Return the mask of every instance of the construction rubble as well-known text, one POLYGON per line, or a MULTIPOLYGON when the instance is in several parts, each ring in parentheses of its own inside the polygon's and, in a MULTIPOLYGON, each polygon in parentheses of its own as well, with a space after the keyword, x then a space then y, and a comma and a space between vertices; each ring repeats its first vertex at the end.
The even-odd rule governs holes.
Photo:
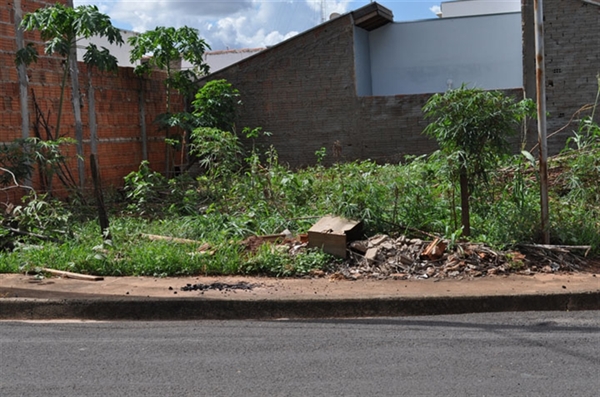
MULTIPOLYGON (((436 238, 429 241, 401 236, 394 238, 387 235, 377 235, 364 240, 354 241, 348 244, 348 258, 341 264, 334 277, 341 277, 349 279, 370 278, 420 279, 435 278, 469 278, 510 273, 531 274, 538 272, 549 273, 563 271, 577 271, 586 266, 583 257, 574 254, 565 246, 527 245, 512 251, 496 251, 484 245, 465 242, 457 242, 453 244, 447 240, 436 238)), ((580 249, 586 247, 574 247, 580 249)))

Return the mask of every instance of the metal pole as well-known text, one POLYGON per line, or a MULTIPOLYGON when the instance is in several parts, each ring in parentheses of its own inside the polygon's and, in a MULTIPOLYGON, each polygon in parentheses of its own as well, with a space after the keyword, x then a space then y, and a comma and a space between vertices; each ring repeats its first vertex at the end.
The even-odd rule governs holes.
POLYGON ((536 62, 536 83, 537 105, 538 133, 539 146, 540 150, 539 155, 540 188, 541 198, 541 228, 544 244, 550 244, 549 225, 548 184, 547 153, 546 111, 545 69, 544 50, 543 5, 542 0, 533 0, 534 6, 535 38, 536 62))

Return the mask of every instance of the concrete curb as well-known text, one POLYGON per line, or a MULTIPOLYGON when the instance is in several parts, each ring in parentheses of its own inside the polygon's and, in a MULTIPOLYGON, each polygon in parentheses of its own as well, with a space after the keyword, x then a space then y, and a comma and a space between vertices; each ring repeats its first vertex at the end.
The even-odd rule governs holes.
POLYGON ((216 319, 220 320, 247 319, 265 320, 283 318, 345 318, 449 314, 485 312, 530 311, 559 311, 600 310, 600 291, 592 292, 558 294, 450 297, 345 299, 286 300, 282 299, 250 301, 240 300, 180 298, 176 299, 144 298, 95 298, 51 299, 9 298, 0 300, 0 320, 40 320, 63 319, 99 320, 187 320, 216 319))

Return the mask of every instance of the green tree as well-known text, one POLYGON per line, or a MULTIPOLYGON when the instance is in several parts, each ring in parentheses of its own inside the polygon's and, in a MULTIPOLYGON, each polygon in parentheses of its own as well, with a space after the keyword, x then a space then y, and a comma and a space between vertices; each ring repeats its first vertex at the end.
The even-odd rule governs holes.
POLYGON ((238 114, 238 110, 241 103, 239 91, 224 79, 219 80, 213 80, 206 83, 203 87, 199 89, 195 96, 195 100, 193 101, 194 113, 198 121, 199 126, 206 127, 212 127, 227 131, 233 131, 236 118, 238 114))
POLYGON ((528 115, 532 115, 534 107, 532 100, 522 100, 518 102, 498 91, 486 91, 476 88, 467 88, 464 84, 461 88, 434 95, 428 100, 423 109, 426 118, 433 121, 423 130, 425 134, 436 139, 441 149, 456 166, 453 178, 459 182, 461 202, 461 220, 464 236, 470 236, 470 224, 469 201, 471 194, 478 186, 477 182, 487 182, 487 171, 496 167, 502 156, 511 152, 507 138, 517 131, 519 123, 528 115))
MULTIPOLYGON (((100 12, 96 6, 90 5, 80 6, 73 8, 57 3, 57 4, 39 9, 24 16, 20 27, 27 31, 38 30, 45 43, 45 53, 49 55, 57 54, 65 59, 59 104, 56 132, 59 136, 64 93, 69 72, 69 62, 74 53, 77 40, 84 38, 88 39, 94 36, 106 37, 110 43, 122 44, 123 41, 119 30, 112 25, 108 16, 100 12)), ((116 57, 109 58, 108 51, 92 56, 88 53, 98 49, 93 45, 89 45, 84 56, 84 61, 100 65, 116 65, 116 57)), ((17 53, 17 63, 23 63, 28 64, 37 60, 38 56, 32 43, 17 53)))
MULTIPOLYGON (((159 116, 158 121, 166 128, 173 124, 172 113, 171 90, 175 89, 187 100, 194 94, 196 89, 195 84, 200 76, 208 73, 208 66, 203 59, 204 52, 211 47, 200 37, 198 30, 185 26, 178 29, 171 27, 160 27, 132 37, 128 40, 132 47, 130 58, 131 62, 143 61, 135 69, 136 75, 145 75, 155 68, 165 71, 167 76, 165 80, 166 110, 164 114, 159 116), (183 60, 192 63, 192 69, 183 70, 175 64, 183 60)), ((185 131, 181 141, 167 137, 169 143, 181 143, 184 148, 186 139, 185 131)), ((167 146, 166 155, 167 168, 166 173, 170 172, 170 146, 167 146)))
MULTIPOLYGON (((111 43, 123 44, 123 40, 119 30, 113 26, 108 16, 100 12, 96 6, 90 5, 85 5, 74 8, 58 4, 41 8, 24 16, 20 27, 26 31, 38 30, 45 43, 45 53, 49 55, 58 55, 64 59, 60 95, 55 133, 55 137, 60 137, 64 98, 64 94, 69 74, 71 74, 73 89, 73 106, 76 118, 77 150, 80 157, 80 183, 83 183, 83 165, 81 157, 83 153, 81 126, 81 119, 79 109, 79 99, 77 93, 77 75, 76 42, 83 38, 88 39, 94 36, 105 37, 111 43)), ((116 68, 116 58, 112 57, 106 49, 99 51, 95 45, 91 44, 86 47, 84 62, 104 70, 116 68)), ((28 65, 32 62, 37 61, 38 55, 33 44, 29 43, 26 47, 16 53, 16 63, 28 65)))

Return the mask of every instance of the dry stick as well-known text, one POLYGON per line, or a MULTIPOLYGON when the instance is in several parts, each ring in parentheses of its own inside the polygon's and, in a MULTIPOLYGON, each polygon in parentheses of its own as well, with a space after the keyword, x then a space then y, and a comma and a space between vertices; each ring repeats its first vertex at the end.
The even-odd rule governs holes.
POLYGON ((179 243, 194 244, 203 244, 203 242, 202 241, 179 238, 167 236, 148 234, 146 234, 142 233, 141 236, 155 241, 171 241, 179 243))
POLYGON ((6 201, 7 202, 3 203, 6 207, 7 206, 9 205, 9 201, 8 190, 17 188, 21 188, 30 190, 34 197, 37 198, 36 190, 29 186, 19 184, 14 173, 6 168, 0 167, 0 171, 10 174, 13 184, 13 185, 0 188, 0 191, 4 192, 6 197, 6 201))
MULTIPOLYGON (((36 125, 34 126, 38 131, 36 134, 41 141, 41 135, 39 132, 39 128, 38 123, 42 126, 46 133, 46 140, 54 140, 60 137, 54 137, 52 133, 52 129, 47 121, 50 117, 50 110, 48 110, 48 115, 45 116, 38 104, 35 95, 33 88, 32 91, 32 98, 36 113, 36 125)), ((62 184, 71 191, 75 191, 77 195, 81 196, 79 191, 77 189, 77 184, 69 168, 65 164, 64 160, 57 163, 59 171, 57 175, 62 184)))
POLYGON ((323 216, 317 215, 313 216, 308 216, 292 218, 287 219, 287 221, 305 220, 320 218, 323 216))
POLYGON ((102 189, 101 185, 101 181, 98 162, 96 154, 92 153, 90 156, 90 162, 91 170, 93 181, 94 189, 94 193, 96 197, 96 202, 98 211, 99 221, 100 226, 102 235, 107 239, 111 239, 109 228, 109 220, 104 202, 102 189))
MULTIPOLYGON (((568 122, 562 127, 547 136, 547 138, 550 138, 555 135, 566 129, 572 122, 576 116, 580 114, 582 112, 590 109, 595 108, 592 104, 586 104, 579 109, 575 112, 573 114, 568 122)), ((531 148, 530 152, 534 151, 538 146, 540 142, 538 142, 531 148)))
POLYGON ((586 250, 584 256, 588 256, 587 255, 591 249, 591 245, 557 245, 535 244, 517 244, 519 246, 527 248, 546 249, 552 251, 563 252, 570 252, 570 250, 586 250))
POLYGON ((51 241, 57 243, 61 242, 58 239, 50 237, 35 233, 28 232, 13 228, 0 225, 0 227, 1 227, 15 234, 24 236, 28 236, 37 238, 41 240, 47 241, 51 241))
POLYGON ((100 276, 87 275, 76 273, 66 271, 62 271, 48 268, 41 268, 42 271, 55 275, 64 277, 69 278, 82 280, 93 281, 101 281, 105 279, 100 276))

